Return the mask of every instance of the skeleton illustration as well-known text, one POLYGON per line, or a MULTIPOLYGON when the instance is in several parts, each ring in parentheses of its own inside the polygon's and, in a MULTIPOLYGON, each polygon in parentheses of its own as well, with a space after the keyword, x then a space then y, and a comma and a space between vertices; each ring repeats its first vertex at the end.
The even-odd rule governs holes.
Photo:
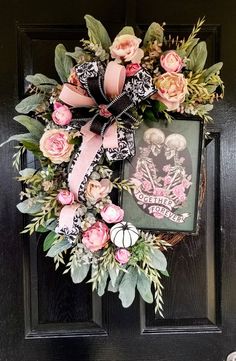
POLYGON ((150 128, 144 132, 143 139, 145 142, 149 144, 152 152, 154 156, 157 156, 161 151, 161 147, 162 149, 165 140, 165 136, 163 132, 161 130, 154 128, 150 128))

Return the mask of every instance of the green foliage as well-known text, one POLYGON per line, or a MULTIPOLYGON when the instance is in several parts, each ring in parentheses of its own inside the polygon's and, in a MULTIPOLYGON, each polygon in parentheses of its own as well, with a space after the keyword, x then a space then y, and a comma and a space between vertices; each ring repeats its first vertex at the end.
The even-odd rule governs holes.
POLYGON ((140 294, 144 301, 148 303, 152 303, 153 301, 153 297, 151 289, 151 282, 142 271, 138 274, 137 287, 137 288, 140 294))
POLYGON ((164 255, 160 250, 153 247, 152 247, 149 255, 150 259, 150 266, 158 270, 162 271, 166 271, 167 263, 166 257, 164 255))
POLYGON ((72 70, 73 64, 72 59, 68 56, 66 54, 66 49, 63 44, 58 44, 55 49, 55 67, 60 78, 62 82, 66 82, 70 74, 71 68, 72 70))
POLYGON ((32 177, 35 174, 36 170, 37 169, 31 168, 26 168, 20 171, 19 172, 19 173, 21 176, 22 177, 25 179, 32 177))
POLYGON ((80 64, 84 62, 92 60, 91 59, 91 55, 85 51, 81 48, 76 46, 74 52, 66 52, 66 55, 70 57, 75 60, 78 64, 80 64))
POLYGON ((42 91, 50 91, 58 84, 56 80, 49 78, 46 76, 40 73, 35 73, 37 74, 26 76, 26 80, 42 91))
POLYGON ((87 25, 89 39, 91 43, 99 45, 108 52, 111 45, 111 41, 109 36, 105 28, 100 21, 89 15, 85 15, 86 27, 87 25))
POLYGON ((145 47, 149 44, 148 43, 156 41, 158 45, 159 44, 162 44, 163 40, 163 29, 161 25, 155 22, 153 22, 149 27, 145 35, 143 42, 144 47, 145 47))
POLYGON ((71 277, 73 282, 76 283, 81 283, 87 276, 90 268, 90 264, 86 264, 84 263, 82 264, 73 264, 71 268, 71 277))
MULTIPOLYGON (((58 237, 58 235, 54 232, 52 231, 49 233, 48 234, 44 240, 43 247, 43 249, 45 252, 49 250, 54 242, 58 237)), ((48 230, 46 229, 45 229, 46 231, 48 230)), ((39 229, 38 230, 39 232, 39 229)))
POLYGON ((44 132, 44 125, 39 121, 35 119, 28 116, 23 115, 19 115, 13 118, 16 121, 25 127, 31 134, 35 139, 40 140, 44 132))
POLYGON ((52 246, 49 250, 46 255, 47 257, 51 257, 53 258, 62 252, 67 250, 68 249, 72 247, 72 244, 67 240, 63 239, 53 245, 52 246))
POLYGON ((27 114, 32 111, 35 111, 40 104, 44 101, 45 96, 41 93, 37 93, 29 96, 24 99, 17 105, 16 105, 15 109, 18 113, 27 114))
POLYGON ((186 55, 188 56, 191 52, 194 46, 197 44, 198 40, 199 39, 196 39, 197 34, 200 32, 201 28, 205 21, 205 18, 201 18, 203 19, 198 19, 197 23, 193 28, 191 33, 186 41, 184 40, 180 43, 182 44, 177 47, 177 51, 178 49, 186 51, 186 55))
POLYGON ((119 297, 121 301, 124 308, 128 308, 133 302, 135 297, 135 291, 138 278, 138 274, 136 268, 130 266, 122 279, 122 280, 119 287, 119 297))
POLYGON ((114 187, 121 191, 122 190, 124 190, 131 194, 132 194, 132 189, 134 189, 135 185, 133 183, 126 179, 120 180, 119 176, 118 178, 114 179, 113 182, 112 181, 114 187))
POLYGON ((125 26, 118 34, 117 36, 128 34, 131 35, 135 35, 135 33, 133 27, 129 26, 125 26))
POLYGON ((218 74, 221 69, 223 65, 223 62, 219 62, 206 69, 202 72, 202 74, 200 80, 200 81, 204 81, 206 84, 209 81, 212 76, 218 74))
POLYGON ((206 43, 203 41, 202 41, 195 46, 191 53, 189 57, 189 63, 187 63, 187 68, 191 70, 195 73, 198 73, 202 71, 204 67, 207 57, 207 50, 206 43))
POLYGON ((31 214, 29 215, 35 214, 41 211, 42 207, 42 204, 38 202, 38 199, 36 198, 33 199, 29 198, 17 204, 17 209, 22 213, 27 214, 31 214))

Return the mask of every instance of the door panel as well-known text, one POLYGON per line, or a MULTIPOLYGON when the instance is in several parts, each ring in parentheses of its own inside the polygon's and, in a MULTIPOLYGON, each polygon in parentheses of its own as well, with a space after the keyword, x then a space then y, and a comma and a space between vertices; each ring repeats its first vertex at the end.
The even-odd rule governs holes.
MULTIPOLYGON (((144 305, 137 296, 133 305, 128 309, 123 309, 117 295, 110 294, 100 298, 92 293, 89 284, 74 285, 68 275, 62 275, 62 268, 55 272, 52 260, 45 258, 42 248, 42 237, 34 238, 19 235, 26 221, 15 209, 20 187, 12 177, 17 175, 11 170, 12 146, 0 149, 0 166, 4 176, 0 177, 1 202, 0 217, 0 233, 2 237, 0 253, 0 361, 60 361, 64 360, 99 361, 175 361, 224 361, 229 353, 236 349, 236 293, 234 288, 236 271, 235 222, 236 209, 235 194, 235 165, 236 143, 234 98, 236 86, 234 58, 232 52, 236 44, 236 32, 235 27, 236 13, 233 1, 226 1, 223 10, 221 1, 215 1, 214 6, 201 0, 197 3, 184 0, 181 4, 171 1, 161 5, 152 0, 141 1, 84 1, 58 4, 54 0, 50 2, 41 1, 38 10, 26 1, 9 0, 1 15, 2 19, 1 45, 2 53, 1 63, 0 142, 22 129, 10 120, 15 115, 14 106, 23 95, 27 85, 23 80, 27 74, 41 72, 53 78, 57 76, 53 65, 55 45, 62 42, 71 52, 81 38, 87 37, 82 15, 89 13, 100 19, 107 27, 113 37, 125 23, 138 25, 140 32, 145 31, 150 21, 167 21, 167 32, 186 36, 199 16, 206 15, 208 24, 201 33, 201 38, 207 41, 209 54, 208 63, 214 63, 220 59, 224 61, 223 78, 226 84, 226 99, 217 104, 213 113, 215 123, 207 127, 212 139, 207 142, 205 149, 205 161, 207 184, 206 196, 200 216, 198 236, 191 236, 168 252, 168 258, 170 278, 164 280, 165 319, 155 316, 152 305, 144 305)), ((27 163, 33 162, 33 158, 26 158, 27 163)))

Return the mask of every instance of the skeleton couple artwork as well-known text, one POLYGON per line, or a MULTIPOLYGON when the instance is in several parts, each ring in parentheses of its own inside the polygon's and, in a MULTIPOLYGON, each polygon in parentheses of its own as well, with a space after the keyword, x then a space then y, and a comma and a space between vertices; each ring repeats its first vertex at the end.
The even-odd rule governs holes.
POLYGON ((187 146, 187 139, 182 135, 177 133, 165 134, 163 130, 155 128, 149 128, 144 132, 142 141, 140 143, 134 161, 134 171, 131 175, 131 179, 135 186, 133 193, 134 199, 142 210, 152 216, 159 220, 166 218, 175 223, 184 223, 185 219, 189 217, 190 213, 179 213, 178 209, 183 207, 186 203, 188 198, 188 194, 192 184, 192 161, 187 146))

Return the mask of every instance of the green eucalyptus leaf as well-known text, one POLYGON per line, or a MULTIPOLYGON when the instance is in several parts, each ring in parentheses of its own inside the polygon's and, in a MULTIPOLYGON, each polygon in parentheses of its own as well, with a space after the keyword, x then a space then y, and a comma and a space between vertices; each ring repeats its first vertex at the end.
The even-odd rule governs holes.
POLYGON ((85 15, 86 26, 87 26, 88 31, 88 35, 91 43, 100 45, 100 43, 103 49, 104 49, 108 52, 111 45, 111 41, 106 29, 105 28, 100 21, 99 21, 90 15, 85 15))
POLYGON ((40 73, 35 73, 37 74, 26 76, 26 80, 38 88, 43 91, 50 91, 58 84, 56 80, 49 78, 46 76, 40 73))
POLYGON ((45 252, 49 250, 51 247, 57 236, 58 235, 54 232, 52 231, 49 233, 48 234, 44 240, 43 247, 43 249, 45 252))
POLYGON ((108 286, 107 290, 110 292, 111 292, 115 293, 119 291, 119 285, 117 285, 113 286, 111 280, 110 280, 108 284, 108 286))
POLYGON ((25 98, 17 105, 16 104, 15 110, 19 113, 27 114, 32 111, 36 110, 37 107, 42 103, 44 99, 44 95, 40 93, 41 94, 34 94, 29 96, 25 98))
POLYGON ((129 307, 133 302, 135 297, 135 290, 137 282, 138 275, 137 270, 133 267, 130 266, 127 270, 128 272, 123 277, 119 287, 119 297, 122 303, 122 306, 125 308, 129 307))
POLYGON ((219 62, 206 69, 205 69, 203 73, 201 78, 203 78, 202 81, 207 82, 211 76, 217 74, 221 69, 223 65, 223 62, 219 62))
POLYGON ((55 49, 55 67, 58 74, 62 82, 67 82, 70 72, 73 67, 73 63, 71 58, 70 57, 66 55, 66 49, 63 44, 58 44, 55 49))
POLYGON ((17 141, 21 143, 25 142, 26 141, 31 142, 35 142, 35 144, 38 144, 34 138, 31 137, 33 136, 29 133, 23 133, 25 134, 20 134, 14 135, 8 138, 10 139, 7 140, 1 144, 0 143, 0 147, 4 146, 6 144, 11 141, 17 141))
POLYGON ((46 256, 51 257, 53 257, 52 258, 56 256, 60 253, 72 247, 71 243, 66 240, 63 240, 53 245, 52 246, 47 253, 46 256))
POLYGON ((150 263, 151 267, 155 268, 156 269, 161 271, 165 271, 167 266, 167 262, 166 258, 163 253, 159 250, 153 247, 152 247, 149 255, 150 259, 150 263))
POLYGON ((145 35, 143 43, 145 47, 147 46, 149 42, 152 42, 157 41, 158 44, 161 44, 163 41, 163 29, 159 23, 153 22, 149 27, 145 35))
POLYGON ((118 278, 119 272, 118 268, 116 267, 112 267, 110 266, 108 270, 112 285, 115 286, 117 278, 118 278))
POLYGON ((164 271, 160 271, 160 273, 167 277, 169 277, 170 276, 168 271, 166 270, 164 271))
POLYGON ((48 229, 41 225, 37 228, 36 232, 40 233, 44 233, 48 232, 48 229))
POLYGON ((194 72, 197 73, 201 72, 203 70, 207 57, 207 51, 206 42, 202 41, 195 46, 191 53, 189 57, 189 61, 187 67, 194 72))
POLYGON ((135 33, 133 27, 129 26, 125 26, 118 34, 117 36, 128 34, 131 35, 135 35, 135 33))
POLYGON ((17 204, 17 208, 21 213, 28 214, 35 214, 41 211, 42 207, 42 204, 37 202, 37 199, 35 198, 30 198, 32 199, 27 199, 17 204))
POLYGON ((57 221, 58 223, 57 219, 53 218, 52 218, 48 220, 47 220, 45 224, 44 225, 47 229, 48 230, 54 231, 57 225, 57 221))
POLYGON ((198 44, 199 38, 196 38, 192 39, 192 40, 190 44, 185 51, 186 51, 186 57, 190 57, 189 56, 195 46, 198 44))
POLYGON ((74 265, 71 269, 71 277, 73 282, 76 283, 81 283, 87 276, 90 268, 90 264, 82 264, 75 267, 74 265))
POLYGON ((66 55, 70 57, 76 61, 78 63, 86 61, 89 61, 91 58, 90 54, 89 54, 83 50, 83 49, 79 47, 75 47, 75 51, 73 52, 66 52, 66 55))
POLYGON ((44 125, 39 121, 35 119, 25 115, 19 115, 13 118, 13 119, 25 127, 32 135, 34 137, 39 140, 42 136, 44 132, 44 125))
POLYGON ((97 292, 100 297, 104 294, 107 283, 108 276, 108 272, 104 272, 103 276, 101 276, 101 279, 99 283, 98 282, 97 292))
POLYGON ((153 301, 153 296, 151 290, 151 283, 149 279, 147 278, 143 272, 141 272, 138 276, 137 284, 137 288, 140 294, 144 301, 148 303, 152 303, 153 301))

